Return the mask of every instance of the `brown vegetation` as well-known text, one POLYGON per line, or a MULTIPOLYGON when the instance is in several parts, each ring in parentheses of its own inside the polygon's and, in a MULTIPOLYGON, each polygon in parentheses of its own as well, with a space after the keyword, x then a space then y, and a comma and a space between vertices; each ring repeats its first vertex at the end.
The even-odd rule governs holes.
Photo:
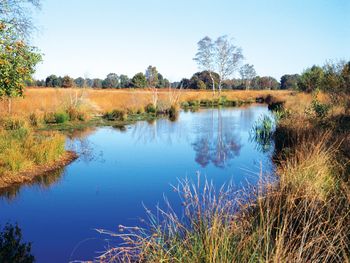
MULTIPOLYGON (((13 99, 13 113, 19 115, 26 115, 30 113, 44 114, 46 112, 56 112, 69 107, 78 105, 88 111, 100 114, 117 109, 125 109, 138 110, 145 107, 148 103, 153 103, 155 95, 153 89, 66 89, 44 88, 29 88, 25 91, 24 98, 13 99)), ((211 91, 177 90, 160 89, 156 92, 158 104, 168 104, 169 108, 174 102, 179 103, 184 101, 213 99, 213 95, 211 91)), ((292 93, 289 91, 249 90, 251 91, 223 91, 220 96, 226 96, 228 100, 233 100, 251 102, 255 102, 255 98, 263 98, 270 94, 283 99, 292 93)), ((6 103, 0 103, 0 112, 6 112, 6 103)))

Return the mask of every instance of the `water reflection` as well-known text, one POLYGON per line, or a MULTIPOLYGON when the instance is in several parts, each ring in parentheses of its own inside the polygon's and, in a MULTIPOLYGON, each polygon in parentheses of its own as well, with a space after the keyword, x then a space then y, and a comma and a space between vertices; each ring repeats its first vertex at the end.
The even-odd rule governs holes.
POLYGON ((7 201, 11 201, 18 197, 22 189, 23 188, 28 186, 32 187, 35 186, 42 190, 48 189, 50 187, 56 184, 61 180, 64 175, 65 169, 61 168, 41 176, 34 177, 32 181, 24 183, 25 184, 16 184, 9 187, 3 188, 0 189, 0 197, 9 200, 7 201))
POLYGON ((75 130, 68 133, 67 136, 66 148, 77 153, 79 157, 78 161, 82 161, 86 163, 88 163, 92 161, 104 162, 103 153, 103 151, 96 151, 94 143, 89 140, 89 137, 96 132, 96 128, 94 127, 88 127, 84 129, 75 130))
POLYGON ((222 112, 220 108, 212 111, 210 123, 205 123, 198 134, 198 136, 195 141, 192 145, 194 150, 196 154, 195 161, 203 167, 205 167, 210 163, 214 164, 217 167, 223 168, 230 163, 228 161, 238 156, 239 156, 241 147, 239 135, 231 128, 233 128, 230 122, 223 121, 222 112))

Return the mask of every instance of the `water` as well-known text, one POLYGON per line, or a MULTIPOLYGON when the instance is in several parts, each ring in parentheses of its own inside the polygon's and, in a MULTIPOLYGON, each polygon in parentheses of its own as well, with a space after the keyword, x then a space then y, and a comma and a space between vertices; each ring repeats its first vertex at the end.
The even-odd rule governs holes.
POLYGON ((255 105, 247 108, 207 109, 195 113, 181 112, 177 121, 173 122, 163 119, 151 123, 141 122, 125 127, 102 127, 75 134, 67 143, 67 147, 76 150, 80 155, 79 159, 63 169, 43 177, 38 178, 31 184, 14 187, 1 191, 0 208, 1 213, 0 224, 7 222, 17 222, 22 229, 25 240, 32 241, 32 248, 38 262, 67 262, 71 260, 84 260, 91 259, 106 248, 110 242, 118 242, 109 237, 100 235, 93 229, 100 228, 117 231, 119 224, 131 226, 137 225, 145 214, 143 204, 150 209, 161 203, 165 194, 176 209, 180 209, 180 205, 176 196, 172 191, 170 185, 176 185, 178 179, 187 177, 196 181, 196 171, 218 185, 232 181, 237 188, 257 182, 261 163, 265 171, 272 171, 270 156, 271 152, 260 151, 255 142, 250 140, 249 132, 256 121, 263 115, 268 113, 267 106, 255 105))

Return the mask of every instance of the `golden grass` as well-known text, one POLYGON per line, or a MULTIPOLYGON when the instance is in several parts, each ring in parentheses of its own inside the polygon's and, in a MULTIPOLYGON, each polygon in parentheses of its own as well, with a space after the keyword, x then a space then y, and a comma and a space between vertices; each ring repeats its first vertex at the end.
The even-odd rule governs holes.
POLYGON ((34 168, 40 166, 44 166, 52 163, 60 159, 65 154, 65 138, 63 135, 56 133, 34 133, 26 122, 15 118, 1 119, 0 132, 0 187, 6 186, 12 182, 21 182, 23 178, 18 178, 21 172, 30 171, 34 168))
MULTIPOLYGON (((95 113, 104 113, 116 109, 130 109, 137 110, 144 107, 148 104, 153 102, 155 96, 158 96, 158 103, 173 104, 175 100, 178 103, 191 100, 196 100, 213 99, 214 97, 211 91, 178 90, 158 89, 157 94, 151 89, 122 89, 118 90, 106 89, 77 89, 33 88, 29 88, 25 91, 24 98, 18 98, 13 100, 13 114, 20 115, 27 115, 32 112, 42 114, 45 112, 56 112, 66 108, 75 103, 79 103, 95 113)), ((284 91, 251 90, 247 91, 223 91, 221 96, 226 96, 228 100, 247 101, 254 101, 258 97, 265 97, 270 94, 283 100, 290 97, 291 91, 284 91)), ((7 106, 5 101, 0 103, 0 112, 6 113, 7 106)))

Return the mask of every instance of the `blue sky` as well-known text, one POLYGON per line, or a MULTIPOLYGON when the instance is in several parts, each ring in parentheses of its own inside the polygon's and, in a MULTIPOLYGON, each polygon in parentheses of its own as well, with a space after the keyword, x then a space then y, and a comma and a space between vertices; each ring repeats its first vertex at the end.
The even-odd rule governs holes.
POLYGON ((44 62, 37 67, 36 78, 44 78, 49 74, 104 78, 109 73, 126 74, 131 77, 138 72, 144 72, 148 65, 155 65, 161 73, 172 81, 179 80, 183 77, 189 77, 198 70, 196 64, 192 59, 196 52, 198 40, 207 35, 213 38, 223 35, 228 35, 234 38, 236 44, 242 47, 247 63, 254 64, 258 75, 271 75, 278 79, 285 73, 299 73, 305 68, 314 64, 322 64, 328 59, 350 59, 350 0, 246 0, 242 1, 226 0, 143 0, 42 0, 42 10, 34 13, 35 22, 39 29, 32 41, 44 54, 44 62))

